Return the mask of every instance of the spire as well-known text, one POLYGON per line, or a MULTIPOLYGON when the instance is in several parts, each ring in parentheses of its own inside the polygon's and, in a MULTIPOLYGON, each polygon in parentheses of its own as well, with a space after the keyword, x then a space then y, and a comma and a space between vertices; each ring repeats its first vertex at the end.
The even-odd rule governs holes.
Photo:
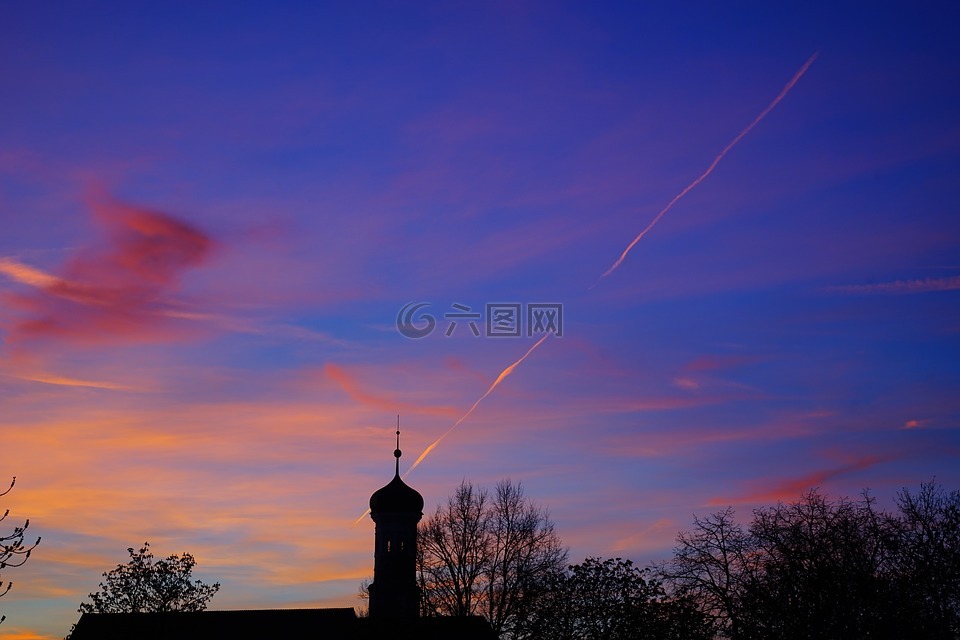
POLYGON ((399 478, 399 460, 403 452, 400 449, 400 429, 399 427, 400 417, 398 413, 397 418, 397 432, 396 430, 397 441, 396 448, 394 452, 394 455, 396 459, 396 466, 395 475, 399 478))
POLYGON ((369 614, 371 618, 386 619, 416 619, 419 615, 421 595, 416 576, 417 536, 417 523, 421 520, 424 503, 423 498, 418 492, 405 484, 399 475, 400 443, 399 414, 396 428, 395 477, 385 486, 373 493, 370 499, 370 513, 375 525, 374 579, 369 588, 369 614))
POLYGON ((419 493, 405 484, 400 476, 399 469, 399 461, 401 456, 400 441, 399 416, 397 416, 396 443, 396 448, 394 452, 395 462, 395 476, 388 485, 375 492, 370 498, 371 515, 375 517, 379 513, 416 513, 418 521, 422 512, 423 504, 423 498, 419 493))

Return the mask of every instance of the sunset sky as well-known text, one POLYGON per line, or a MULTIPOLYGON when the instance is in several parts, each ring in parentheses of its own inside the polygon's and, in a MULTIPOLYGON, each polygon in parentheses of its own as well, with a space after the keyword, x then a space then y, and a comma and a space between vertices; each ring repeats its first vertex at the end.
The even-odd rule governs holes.
POLYGON ((44 539, 25 566, 1 572, 15 587, 0 600, 1 636, 20 640, 61 638, 79 617, 76 607, 131 547, 149 541, 157 557, 188 551, 199 561, 194 577, 223 584, 213 609, 351 606, 373 566, 373 522, 362 516, 371 493, 392 479, 395 417, 401 414, 403 470, 445 433, 406 481, 424 495, 428 514, 465 479, 487 487, 509 477, 549 512, 575 563, 590 555, 627 557, 642 565, 663 560, 691 519, 733 505, 744 522, 755 507, 796 499, 813 486, 836 498, 869 489, 887 507, 898 490, 932 480, 960 490, 960 8, 942 3, 838 9, 835 3, 585 3, 522 2, 316 3, 3 2, 0 17, 0 485, 18 479, 0 507, 12 511, 0 534, 29 517, 29 533, 44 539), (521 336, 486 335, 486 304, 520 304, 521 336), (528 332, 527 309, 543 303, 562 305, 562 336, 528 332), (422 339, 400 335, 397 315, 412 302, 437 323, 422 339), (448 338, 456 304, 480 315, 477 337, 461 317, 448 338), (617 268, 600 278, 653 221, 617 268))

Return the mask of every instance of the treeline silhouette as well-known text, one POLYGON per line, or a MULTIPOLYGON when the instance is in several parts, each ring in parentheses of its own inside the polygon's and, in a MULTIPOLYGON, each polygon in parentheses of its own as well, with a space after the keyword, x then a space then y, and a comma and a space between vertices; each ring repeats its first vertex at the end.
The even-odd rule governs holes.
POLYGON ((731 508, 694 521, 694 530, 680 534, 672 559, 657 568, 672 593, 693 603, 708 619, 717 637, 735 640, 774 639, 848 639, 879 638, 950 639, 960 638, 960 491, 949 492, 931 481, 914 494, 904 488, 896 497, 894 512, 881 511, 866 490, 859 499, 829 499, 814 489, 794 503, 756 509, 748 526, 739 525, 731 508))
POLYGON ((524 498, 520 486, 505 482, 491 496, 466 482, 421 527, 420 585, 424 593, 424 615, 482 615, 492 621, 501 638, 556 640, 724 639, 735 640, 842 640, 881 639, 954 640, 960 638, 960 493, 929 482, 915 492, 904 489, 895 496, 893 510, 883 511, 866 490, 857 499, 832 499, 813 489, 795 501, 753 510, 749 523, 739 523, 732 507, 693 520, 693 529, 679 533, 671 559, 641 570, 628 560, 593 558, 565 568, 557 564, 565 557, 547 513, 524 498), (504 553, 504 535, 511 535, 514 552, 504 553), (503 509, 503 492, 510 497, 509 509, 503 509))

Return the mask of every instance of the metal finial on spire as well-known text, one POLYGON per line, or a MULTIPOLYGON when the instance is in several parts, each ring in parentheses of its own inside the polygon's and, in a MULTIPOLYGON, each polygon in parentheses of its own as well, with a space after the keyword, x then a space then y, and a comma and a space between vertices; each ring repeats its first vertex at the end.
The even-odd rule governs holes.
POLYGON ((397 418, 397 429, 396 433, 397 439, 397 444, 394 453, 396 460, 396 475, 399 476, 399 460, 402 454, 399 443, 400 437, 400 429, 399 427, 400 417, 398 413, 397 418))

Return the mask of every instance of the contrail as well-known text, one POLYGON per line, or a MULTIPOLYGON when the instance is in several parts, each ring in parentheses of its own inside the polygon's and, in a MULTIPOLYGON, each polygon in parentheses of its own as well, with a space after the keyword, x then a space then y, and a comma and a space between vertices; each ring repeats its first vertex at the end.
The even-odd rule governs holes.
POLYGON ((795 74, 773 101, 720 152, 706 170, 672 199, 638 235, 631 242, 612 266, 600 276, 590 289, 618 268, 632 249, 660 220, 677 202, 709 176, 729 151, 775 108, 805 73, 818 56, 818 52, 812 55, 795 74))
POLYGON ((445 432, 426 448, 406 472, 404 476, 413 471, 442 440, 460 424, 468 418, 482 401, 508 376, 542 343, 552 334, 546 333, 520 358, 515 362, 504 369, 488 389, 471 407, 466 413, 462 416, 445 432))
MULTIPOLYGON (((770 104, 730 142, 720 152, 705 171, 673 198, 631 242, 612 266, 600 276, 590 289, 594 288, 600 281, 617 269, 632 249, 660 220, 677 202, 709 176, 729 151, 777 106, 806 72, 818 55, 817 51, 806 61, 770 104)), ((542 343, 550 336, 548 332, 518 360, 503 370, 482 396, 445 432, 426 448, 411 466, 403 475, 404 478, 417 467, 439 444, 445 437, 470 416, 477 407, 494 389, 542 343)), ((355 521, 354 525, 358 524, 371 511, 368 509, 355 521)))
MULTIPOLYGON (((548 332, 541 337, 524 355, 503 370, 482 396, 472 405, 468 411, 464 414, 446 431, 425 449, 411 466, 407 470, 403 475, 404 478, 414 470, 439 444, 444 438, 469 417, 483 400, 508 376, 538 347, 552 334, 548 332)), ((355 526, 367 516, 370 512, 369 507, 354 523, 355 526)))

